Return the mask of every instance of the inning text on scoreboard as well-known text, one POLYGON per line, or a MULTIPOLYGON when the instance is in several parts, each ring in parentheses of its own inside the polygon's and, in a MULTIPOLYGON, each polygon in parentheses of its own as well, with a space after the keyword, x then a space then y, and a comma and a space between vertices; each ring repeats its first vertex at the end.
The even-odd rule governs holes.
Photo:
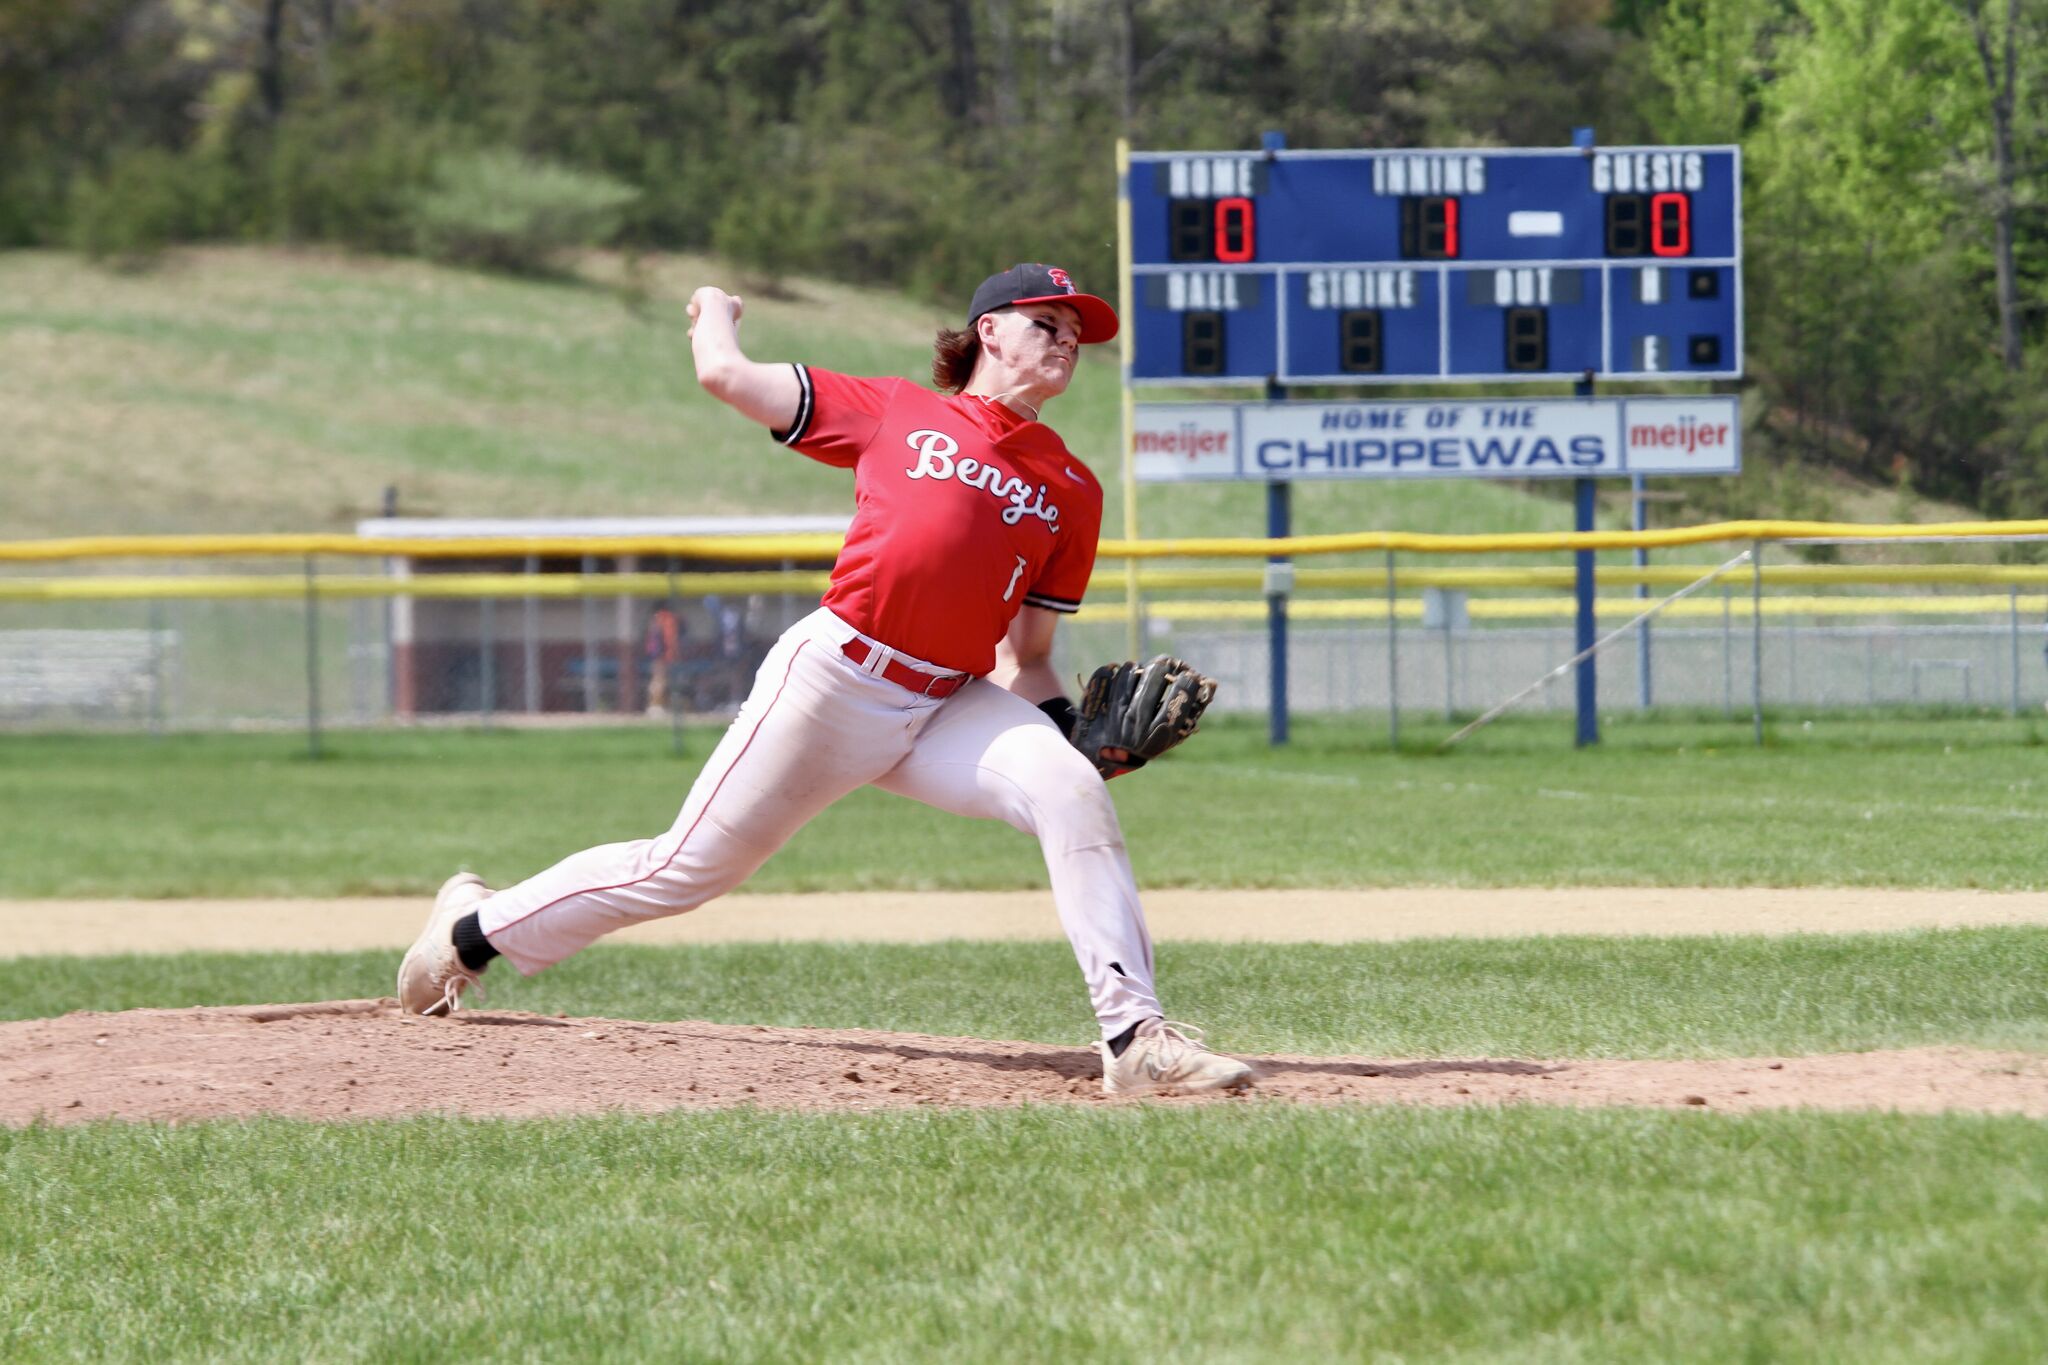
POLYGON ((1266 382, 1331 384, 1739 377, 1741 372, 1740 161, 1736 147, 1133 153, 1127 187, 1131 206, 1136 384, 1266 382))

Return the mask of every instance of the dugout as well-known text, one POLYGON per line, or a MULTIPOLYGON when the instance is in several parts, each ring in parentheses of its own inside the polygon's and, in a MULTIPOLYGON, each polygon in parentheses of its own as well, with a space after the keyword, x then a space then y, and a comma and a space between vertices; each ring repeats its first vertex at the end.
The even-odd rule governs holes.
MULTIPOLYGON (((665 668, 671 705, 688 712, 735 709, 771 643, 788 625, 816 607, 819 591, 792 591, 781 576, 790 570, 829 570, 831 557, 748 564, 663 555, 494 555, 462 557, 395 555, 385 560, 387 574, 402 581, 423 582, 450 575, 518 575, 542 585, 536 593, 495 596, 397 595, 383 604, 390 712, 399 719, 483 712, 541 715, 639 714, 647 704, 651 671, 661 665, 647 656, 648 620, 669 595, 660 580, 673 574, 754 572, 764 575, 764 591, 677 596, 675 656, 665 668), (560 593, 561 577, 619 576, 621 591, 560 593)), ((358 522, 357 534, 367 539, 424 539, 751 536, 846 532, 848 516, 778 517, 462 518, 386 517, 358 522)))

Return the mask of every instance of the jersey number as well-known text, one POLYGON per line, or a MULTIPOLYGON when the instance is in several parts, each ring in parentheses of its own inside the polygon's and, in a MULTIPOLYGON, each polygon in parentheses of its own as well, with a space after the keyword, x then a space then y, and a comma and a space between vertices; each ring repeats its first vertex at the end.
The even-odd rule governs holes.
POLYGON ((1001 599, 1006 602, 1010 600, 1015 591, 1027 564, 1026 557, 1019 555, 1016 559, 1016 566, 1001 599))

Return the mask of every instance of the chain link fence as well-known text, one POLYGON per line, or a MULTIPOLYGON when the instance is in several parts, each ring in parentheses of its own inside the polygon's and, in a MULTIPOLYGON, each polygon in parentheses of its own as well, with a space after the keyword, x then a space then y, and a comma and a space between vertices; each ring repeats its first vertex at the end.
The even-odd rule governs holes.
MULTIPOLYGON (((279 577, 274 560, 261 578, 192 574, 159 596, 6 597, 10 578, 0 575, 0 728, 17 731, 102 729, 164 731, 426 725, 503 726, 715 719, 735 711, 773 639, 817 603, 816 574, 798 591, 789 572, 761 574, 766 591, 666 592, 661 575, 620 575, 615 591, 602 566, 573 565, 532 595, 405 592, 405 582, 318 573, 279 577)), ((1651 706, 1749 716, 1751 706, 1814 708, 1956 706, 2027 712, 2048 701, 2042 593, 2010 585, 1988 593, 1838 589, 1833 599, 1806 589, 1765 591, 1758 625, 1747 585, 1725 584, 1599 654, 1599 705, 1609 712, 1651 706)), ((1432 614, 1416 591, 1384 599, 1298 594, 1288 635, 1289 706, 1297 713, 1477 714, 1526 686, 1574 654, 1568 597, 1506 592, 1438 602, 1432 614)), ((1261 599, 1215 594, 1196 600, 1147 599, 1140 651, 1179 653, 1220 679, 1217 711, 1265 712, 1271 704, 1269 638, 1261 599)), ((1129 629, 1121 602, 1091 607, 1059 632, 1055 665, 1069 679, 1128 652, 1129 629)), ((1573 689, 1564 679, 1523 703, 1527 709, 1569 711, 1573 689)), ((1602 602, 1604 625, 1619 625, 1645 603, 1614 594, 1602 602)))
MULTIPOLYGON (((1758 692, 1765 706, 1811 709, 1929 705, 1990 706, 2012 712, 2041 706, 2048 692, 2039 628, 2016 635, 2006 620, 1943 624, 1875 623, 1840 624, 1786 618, 1765 624, 1759 644, 1744 619, 1735 628, 1667 627, 1651 631, 1646 694, 1642 653, 1627 639, 1600 653, 1597 696, 1603 712, 1665 707, 1747 716, 1758 692)), ((1496 705, 1573 656, 1577 649, 1570 626, 1400 631, 1392 651, 1386 628, 1296 627, 1288 639, 1289 704, 1296 713, 1385 712, 1396 699, 1401 710, 1458 718, 1496 705)), ((1216 710, 1265 712, 1271 702, 1269 642, 1263 630, 1177 630, 1154 640, 1195 661, 1220 681, 1216 710)), ((1576 702, 1567 677, 1522 702, 1523 709, 1569 713, 1576 702)))
MULTIPOLYGON (((1940 599, 1910 598, 1914 614, 1849 620, 1773 611, 1769 596, 1761 629, 1756 628, 1746 593, 1707 600, 1713 614, 1631 631, 1598 654, 1598 706, 1608 712, 1667 708, 1748 717, 1758 701, 1766 708, 1820 709, 1925 706, 1989 707, 2011 714, 2048 703, 2048 643, 2041 596, 2009 592, 2002 604, 1935 621, 1920 614, 1940 599)), ((1578 649, 1569 619, 1547 625, 1437 624, 1382 616, 1380 620, 1291 622, 1287 635, 1288 705, 1296 713, 1385 713, 1392 707, 1451 720, 1472 715, 1500 703, 1573 657, 1578 649)), ((1220 682, 1215 711, 1268 712, 1272 703, 1270 635, 1262 623, 1204 624, 1154 616, 1148 624, 1148 645, 1194 660, 1220 682)), ((1519 709, 1571 713, 1576 702, 1569 674, 1522 702, 1519 709)), ((1098 628, 1068 633, 1065 649, 1095 649, 1104 659, 1122 653, 1122 633, 1098 628)), ((1634 599, 1614 599, 1603 617, 1640 605, 1634 599)))

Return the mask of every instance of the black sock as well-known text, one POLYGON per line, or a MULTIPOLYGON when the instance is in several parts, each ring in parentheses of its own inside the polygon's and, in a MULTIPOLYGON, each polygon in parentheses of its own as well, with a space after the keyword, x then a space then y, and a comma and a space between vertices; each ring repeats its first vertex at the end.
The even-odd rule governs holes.
POLYGON ((481 970, 494 958, 500 955, 498 950, 490 944, 480 927, 478 913, 472 912, 457 920, 453 928, 453 943, 462 966, 473 972, 481 970))
POLYGON ((1107 1045, 1113 1057, 1121 1057, 1134 1039, 1140 1025, 1134 1024, 1116 1037, 1107 1041, 1107 1045))

